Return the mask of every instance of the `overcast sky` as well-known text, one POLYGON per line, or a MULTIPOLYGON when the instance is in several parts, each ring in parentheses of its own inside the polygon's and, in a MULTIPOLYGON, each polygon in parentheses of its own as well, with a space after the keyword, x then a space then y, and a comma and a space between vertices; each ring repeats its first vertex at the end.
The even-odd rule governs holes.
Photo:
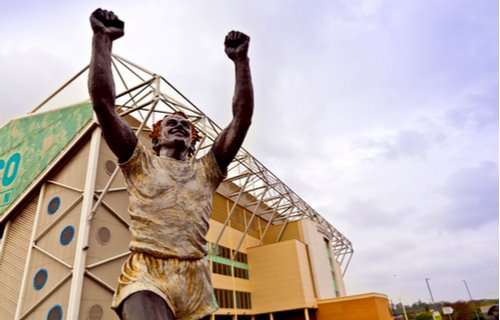
POLYGON ((467 280, 473 298, 498 298, 499 269, 498 202, 498 76, 499 49, 498 0, 376 0, 176 1, 142 0, 96 1, 0 1, 0 125, 31 110, 89 62, 91 34, 87 16, 97 7, 113 9, 126 24, 126 36, 115 43, 114 52, 163 76, 221 126, 228 124, 234 80, 231 63, 223 53, 223 38, 233 28, 251 35, 250 55, 256 99, 254 122, 244 145, 248 150, 352 242, 355 252, 345 277, 348 294, 381 292, 396 302, 431 301, 424 278, 429 278, 435 301, 469 300, 463 280, 467 280))

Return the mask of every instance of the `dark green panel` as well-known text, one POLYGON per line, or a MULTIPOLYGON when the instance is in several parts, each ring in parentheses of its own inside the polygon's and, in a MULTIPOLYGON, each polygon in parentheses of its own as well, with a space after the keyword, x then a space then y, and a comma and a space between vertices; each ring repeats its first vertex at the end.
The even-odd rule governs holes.
POLYGON ((90 103, 84 103, 78 105, 23 117, 9 122, 0 129, 0 218, 7 209, 30 185, 48 166, 60 153, 64 148, 92 118, 92 107, 90 103))

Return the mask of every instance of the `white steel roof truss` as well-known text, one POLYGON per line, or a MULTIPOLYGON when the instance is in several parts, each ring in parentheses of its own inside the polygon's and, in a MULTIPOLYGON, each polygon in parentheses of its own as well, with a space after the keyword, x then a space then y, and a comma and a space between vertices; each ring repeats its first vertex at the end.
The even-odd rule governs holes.
MULTIPOLYGON (((149 131, 154 121, 173 111, 182 111, 194 122, 197 128, 203 135, 197 152, 204 153, 212 146, 213 142, 222 129, 195 105, 164 78, 137 65, 118 55, 113 55, 113 66, 119 78, 119 85, 123 89, 117 89, 117 106, 122 116, 129 115, 141 121, 141 125, 136 129, 136 135, 143 131, 149 131)), ((217 246, 237 203, 248 208, 255 204, 255 200, 248 204, 238 203, 242 193, 246 192, 251 195, 267 208, 260 211, 255 207, 255 215, 262 217, 270 215, 265 233, 271 223, 284 222, 278 240, 281 236, 288 221, 307 217, 320 224, 328 232, 332 244, 341 244, 342 250, 334 249, 337 260, 348 254, 352 255, 353 251, 351 242, 345 237, 262 164, 245 149, 241 148, 228 168, 226 181, 234 184, 239 187, 238 196, 218 237, 217 246), (266 190, 261 194, 262 189, 266 190)), ((49 100, 63 90, 66 86, 85 72, 88 67, 86 67, 57 91, 36 108, 33 112, 39 109, 49 100)), ((97 202, 91 210, 94 215, 109 187, 103 190, 97 202)), ((114 179, 114 173, 110 179, 114 179)), ((111 185, 112 181, 107 184, 111 185)))

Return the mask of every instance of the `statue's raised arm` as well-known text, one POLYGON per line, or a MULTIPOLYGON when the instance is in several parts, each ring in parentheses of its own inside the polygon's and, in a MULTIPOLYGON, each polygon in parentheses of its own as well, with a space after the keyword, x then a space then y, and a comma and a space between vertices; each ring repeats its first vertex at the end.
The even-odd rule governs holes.
POLYGON ((225 51, 228 57, 234 62, 235 68, 235 86, 233 100, 232 104, 233 118, 230 123, 220 134, 216 139, 212 148, 218 164, 222 171, 226 171, 227 167, 234 158, 242 144, 249 128, 251 124, 254 103, 253 90, 248 54, 250 38, 246 35, 237 31, 230 31, 225 39, 225 51))
POLYGON ((111 11, 96 9, 90 17, 90 21, 93 32, 92 51, 89 74, 88 84, 90 96, 93 106, 95 112, 102 129, 104 137, 108 145, 121 163, 128 160, 132 154, 137 143, 137 138, 132 130, 129 126, 115 111, 115 87, 112 73, 111 64, 112 42, 124 35, 124 23, 111 11))

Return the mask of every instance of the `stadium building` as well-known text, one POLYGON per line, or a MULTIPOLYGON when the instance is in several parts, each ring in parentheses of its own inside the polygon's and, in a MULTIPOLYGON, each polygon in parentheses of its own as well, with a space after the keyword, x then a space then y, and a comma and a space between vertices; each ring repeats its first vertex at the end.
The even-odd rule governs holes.
MULTIPOLYGON (((104 141, 88 100, 68 107, 51 109, 49 105, 66 92, 71 98, 71 90, 86 91, 86 67, 27 116, 12 120, 0 128, 0 284, 0 319, 118 319, 109 306, 122 264, 128 255, 129 231, 128 199, 124 181, 114 156, 104 141)), ((344 277, 353 253, 352 243, 247 151, 242 148, 229 168, 227 177, 218 189, 214 200, 207 247, 216 299, 220 308, 211 319, 391 319, 387 297, 381 294, 347 295, 344 277)), ((196 156, 208 151, 221 128, 208 118, 192 103, 162 77, 115 55, 113 61, 117 90, 117 110, 134 129, 143 143, 150 146, 149 131, 155 121, 174 111, 183 111, 202 133, 196 156)))

